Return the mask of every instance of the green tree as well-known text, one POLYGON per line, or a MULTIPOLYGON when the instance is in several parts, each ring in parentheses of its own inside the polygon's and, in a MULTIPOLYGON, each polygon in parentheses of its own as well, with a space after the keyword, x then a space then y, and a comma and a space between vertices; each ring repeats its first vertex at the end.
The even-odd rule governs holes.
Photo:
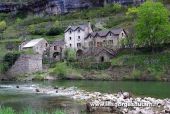
POLYGON ((138 8, 138 12, 137 16, 138 16, 136 27, 136 34, 135 43, 139 46, 145 46, 152 47, 152 50, 154 50, 154 49, 157 45, 165 43, 169 38, 170 28, 170 26, 168 14, 168 10, 164 7, 162 3, 157 2, 153 2, 150 1, 146 2, 138 8))
POLYGON ((7 25, 5 21, 1 21, 0 24, 0 31, 4 31, 6 29, 7 25))
POLYGON ((133 19, 137 18, 138 9, 135 7, 131 7, 133 8, 128 8, 128 12, 127 10, 126 15, 132 17, 133 19))
POLYGON ((70 48, 66 49, 65 54, 66 56, 66 60, 70 62, 77 60, 76 59, 76 53, 74 49, 73 49, 70 48))

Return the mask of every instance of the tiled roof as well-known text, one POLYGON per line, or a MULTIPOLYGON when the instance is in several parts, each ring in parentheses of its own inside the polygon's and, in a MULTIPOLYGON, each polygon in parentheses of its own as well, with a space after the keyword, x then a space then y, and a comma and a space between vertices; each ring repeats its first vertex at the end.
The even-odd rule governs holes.
POLYGON ((85 24, 83 25, 74 26, 70 26, 64 31, 66 32, 71 29, 72 30, 74 31, 78 29, 79 28, 83 30, 85 30, 86 26, 87 27, 89 26, 85 24))
POLYGON ((124 29, 120 28, 119 29, 115 29, 102 31, 94 32, 89 34, 85 39, 86 39, 90 36, 95 37, 96 36, 103 37, 107 36, 108 33, 111 33, 115 36, 119 35, 121 32, 122 31, 124 31, 124 29))

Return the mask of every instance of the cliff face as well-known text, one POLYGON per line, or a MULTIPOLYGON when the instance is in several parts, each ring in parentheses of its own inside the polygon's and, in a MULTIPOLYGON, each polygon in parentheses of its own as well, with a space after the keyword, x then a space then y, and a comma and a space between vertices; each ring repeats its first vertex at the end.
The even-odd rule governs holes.
POLYGON ((140 3, 144 2, 144 0, 96 0, 95 2, 92 0, 35 0, 35 1, 24 3, 0 3, 0 12, 8 13, 11 12, 23 11, 30 12, 36 14, 59 14, 73 11, 79 9, 85 9, 90 7, 94 7, 104 5, 106 3, 119 3, 125 5, 140 3))

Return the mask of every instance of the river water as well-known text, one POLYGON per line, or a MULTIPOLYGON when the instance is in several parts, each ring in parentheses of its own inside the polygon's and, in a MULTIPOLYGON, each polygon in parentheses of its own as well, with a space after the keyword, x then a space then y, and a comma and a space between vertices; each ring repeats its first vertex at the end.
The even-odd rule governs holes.
POLYGON ((44 87, 48 87, 46 86, 53 87, 57 86, 60 87, 74 87, 72 86, 88 91, 96 91, 104 93, 115 93, 121 91, 125 91, 130 92, 134 95, 139 96, 145 96, 159 98, 170 98, 170 83, 168 82, 143 82, 123 81, 72 81, 68 80, 70 81, 53 81, 33 82, 0 82, 0 105, 3 106, 7 107, 11 107, 17 111, 21 111, 25 109, 26 108, 31 108, 34 110, 44 110, 49 112, 58 109, 63 110, 69 113, 70 114, 78 114, 82 113, 85 109, 85 106, 78 102, 66 97, 60 96, 54 96, 42 94, 32 93, 31 89, 37 86, 44 87), (16 88, 17 85, 19 85, 19 89, 16 88))

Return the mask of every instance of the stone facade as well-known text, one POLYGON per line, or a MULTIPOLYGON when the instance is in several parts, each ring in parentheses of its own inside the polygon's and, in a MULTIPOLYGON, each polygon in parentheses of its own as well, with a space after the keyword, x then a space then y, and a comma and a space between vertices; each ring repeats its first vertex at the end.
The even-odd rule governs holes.
POLYGON ((84 46, 84 42, 85 36, 86 38, 88 34, 92 32, 93 32, 91 26, 90 22, 89 24, 85 25, 71 26, 68 27, 65 31, 65 42, 66 48, 72 48, 76 50, 76 51, 80 49, 82 50, 84 46))
POLYGON ((34 73, 40 71, 42 71, 42 56, 38 54, 36 55, 21 55, 15 63, 9 70, 7 73, 7 75, 14 76, 22 75, 27 74, 34 73))
POLYGON ((64 40, 57 40, 51 44, 50 45, 49 49, 50 47, 49 51, 50 53, 49 54, 51 59, 52 59, 56 61, 60 61, 64 59, 64 52, 65 44, 64 40))
POLYGON ((90 33, 85 39, 85 46, 86 48, 99 47, 108 47, 114 49, 122 48, 121 47, 121 40, 127 37, 125 30, 120 28, 121 29, 115 29, 107 31, 102 31, 90 33))
POLYGON ((94 48, 90 48, 84 51, 84 53, 81 59, 87 59, 88 61, 100 63, 101 62, 110 62, 110 58, 111 59, 116 56, 117 52, 118 51, 109 48, 101 47, 92 47, 94 48))
POLYGON ((30 50, 34 53, 36 54, 40 54, 43 55, 43 54, 49 46, 48 42, 44 39, 42 38, 38 39, 35 39, 30 41, 26 43, 23 43, 26 45, 21 44, 20 46, 20 50, 30 50))

